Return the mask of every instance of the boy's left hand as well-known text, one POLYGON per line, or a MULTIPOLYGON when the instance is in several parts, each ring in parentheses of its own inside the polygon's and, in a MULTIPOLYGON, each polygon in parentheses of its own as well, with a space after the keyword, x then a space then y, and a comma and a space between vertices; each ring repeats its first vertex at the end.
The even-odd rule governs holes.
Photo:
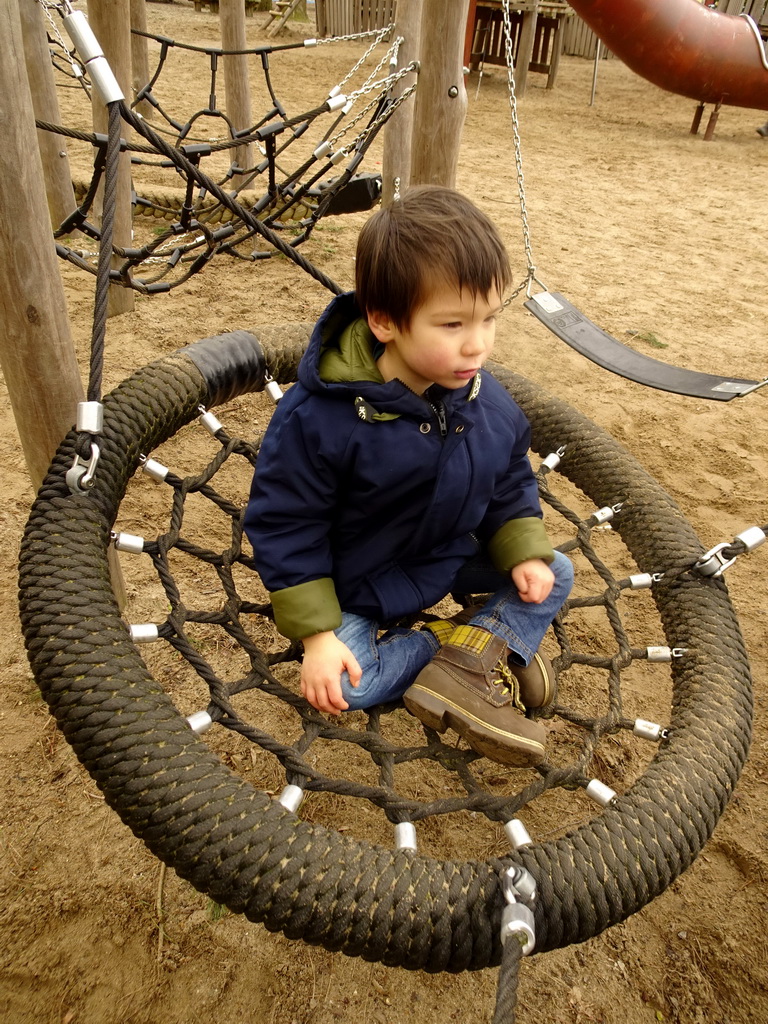
POLYGON ((511 576, 521 599, 527 603, 540 603, 548 597, 552 589, 555 578, 551 569, 542 559, 534 558, 518 563, 511 571, 511 576))

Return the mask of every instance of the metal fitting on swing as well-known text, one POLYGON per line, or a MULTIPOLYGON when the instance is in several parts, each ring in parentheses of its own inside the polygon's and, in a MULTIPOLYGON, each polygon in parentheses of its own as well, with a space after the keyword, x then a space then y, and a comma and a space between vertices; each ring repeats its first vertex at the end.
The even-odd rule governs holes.
POLYGON ((84 402, 79 402, 77 406, 76 429, 80 432, 95 434, 101 434, 103 430, 103 406, 101 402, 97 401, 86 401, 84 402))
POLYGON ((715 578, 719 577, 734 563, 740 551, 728 558, 728 551, 739 542, 744 545, 745 551, 752 551, 766 540, 766 534, 763 529, 753 526, 736 535, 730 543, 722 542, 714 546, 695 563, 694 569, 701 575, 715 578))
POLYGON ((276 405, 284 394, 280 386, 267 370, 264 377, 265 385, 264 389, 276 405))
POLYGON ((633 734, 644 739, 656 742, 668 739, 670 734, 670 730, 656 723, 641 719, 635 719, 633 727, 633 734))
POLYGON ((326 105, 329 111, 332 112, 345 106, 347 102, 348 98, 344 93, 340 92, 326 100, 326 105))
POLYGON ((313 152, 313 158, 320 159, 326 156, 332 152, 332 145, 327 141, 323 141, 313 152))
POLYGON ((617 796, 616 792, 611 788, 597 779, 592 779, 585 788, 587 795, 596 803, 604 807, 609 805, 617 796))
POLYGON ((113 530, 111 537, 116 550, 136 554, 143 552, 145 540, 142 536, 130 534, 125 532, 115 533, 113 530))
POLYGON ((294 784, 289 784, 284 787, 278 799, 278 803, 291 813, 296 813, 303 802, 305 794, 302 788, 294 784))
POLYGON ((186 721, 191 730, 198 735, 205 733, 213 724, 213 719, 207 711, 197 711, 187 717, 186 721))
POLYGON ((407 821, 396 824, 395 829, 395 846, 396 850, 410 850, 414 852, 417 850, 417 840, 415 827, 413 823, 407 821))
POLYGON ((541 468, 546 468, 546 470, 553 470, 558 467, 562 458, 565 453, 565 446, 562 446, 555 451, 549 454, 542 460, 541 468))
POLYGON ((653 584, 659 582, 663 577, 663 573, 642 573, 632 575, 628 578, 630 589, 635 590, 652 588, 653 584))
POLYGON ((158 482, 164 482, 170 470, 158 461, 151 458, 141 456, 142 466, 142 471, 158 482))
POLYGON ((531 845, 532 840, 525 826, 521 820, 516 818, 510 820, 505 823, 504 828, 506 834, 514 850, 518 850, 526 846, 531 845))
POLYGON ((646 648, 646 659, 651 662, 664 663, 669 663, 674 659, 683 657, 688 651, 684 648, 671 648, 667 646, 650 646, 646 648))
POLYGON ((72 465, 66 474, 65 480, 67 485, 72 493, 86 493, 93 483, 96 469, 100 455, 100 450, 96 442, 91 442, 90 457, 87 462, 76 454, 72 465))
POLYGON ((200 414, 198 420, 209 432, 213 436, 222 429, 222 424, 213 414, 206 410, 203 406, 199 406, 198 410, 200 414))
POLYGON ((500 935, 503 946, 513 934, 520 941, 523 949, 523 955, 530 955, 535 947, 535 917, 529 904, 534 903, 536 898, 536 885, 532 875, 524 868, 518 865, 512 865, 502 873, 502 886, 507 905, 502 912, 501 931, 500 935))
POLYGON ((73 44, 87 70, 92 84, 105 106, 112 102, 124 100, 124 96, 99 43, 82 11, 74 11, 63 16, 62 20, 73 44))
POLYGON ((153 623, 143 623, 141 624, 134 624, 130 625, 129 630, 131 638, 134 643, 153 643, 159 639, 159 630, 157 625, 153 623))
POLYGON ((605 506, 595 511, 589 518, 597 525, 602 525, 610 522, 617 513, 621 511, 622 503, 619 503, 613 506, 605 506))

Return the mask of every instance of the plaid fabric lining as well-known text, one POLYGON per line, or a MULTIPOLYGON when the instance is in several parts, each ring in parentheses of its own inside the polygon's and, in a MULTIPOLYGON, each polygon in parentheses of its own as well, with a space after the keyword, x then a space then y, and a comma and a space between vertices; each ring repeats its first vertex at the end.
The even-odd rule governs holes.
POLYGON ((456 628, 454 624, 448 620, 437 620, 437 621, 426 623, 423 628, 427 629, 436 637, 441 646, 444 646, 451 638, 456 628))
POLYGON ((455 628, 450 638, 450 643, 455 646, 459 646, 468 650, 478 655, 481 655, 493 638, 493 634, 482 628, 469 625, 461 625, 455 628))

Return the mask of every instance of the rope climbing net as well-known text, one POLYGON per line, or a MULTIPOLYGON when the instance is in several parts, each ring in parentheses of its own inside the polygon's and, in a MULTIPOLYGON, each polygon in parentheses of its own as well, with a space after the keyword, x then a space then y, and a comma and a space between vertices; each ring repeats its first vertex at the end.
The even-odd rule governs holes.
MULTIPOLYGON (((118 149, 130 155, 134 239, 139 243, 129 248, 113 243, 110 282, 147 294, 165 292, 184 283, 219 255, 251 263, 275 255, 274 233, 282 237, 278 250, 289 256, 309 236, 322 216, 370 209, 380 198, 380 176, 359 170, 379 130, 416 88, 402 82, 417 66, 397 67, 401 39, 383 45, 393 26, 340 39, 314 39, 282 44, 266 44, 238 51, 182 43, 161 35, 133 31, 151 45, 157 66, 130 105, 121 104, 121 119, 109 130, 121 135, 118 149), (295 50, 327 45, 341 41, 362 42, 367 48, 336 85, 311 108, 290 114, 277 94, 269 58, 295 50), (269 106, 252 126, 237 130, 217 98, 222 62, 235 57, 257 63, 269 106), (163 81, 173 76, 173 55, 184 62, 201 61, 201 70, 195 81, 203 81, 208 67, 208 103, 183 118, 171 114, 160 97, 163 81), (151 123, 140 111, 150 111, 151 123)), ((101 243, 103 238, 94 207, 108 171, 108 138, 103 134, 38 120, 37 127, 93 148, 91 180, 74 182, 77 207, 55 231, 58 256, 95 275, 100 254, 78 246, 70 237, 74 230, 101 243)), ((68 48, 50 12, 54 5, 44 4, 53 31, 50 55, 64 85, 80 82, 84 99, 89 100, 92 89, 86 66, 76 51, 68 48)), ((90 102, 73 118, 88 121, 90 102)))
POLYGON ((162 860, 212 898, 293 938, 385 963, 430 971, 476 969, 502 961, 501 921, 520 901, 520 884, 499 881, 503 869, 527 872, 537 896, 527 909, 538 951, 584 940, 633 913, 665 889, 696 858, 729 798, 747 755, 751 724, 751 683, 740 632, 721 577, 700 571, 712 561, 672 500, 614 440, 562 402, 499 366, 493 370, 530 418, 549 528, 577 565, 577 587, 549 640, 561 682, 558 700, 549 722, 551 756, 533 773, 502 768, 425 729, 397 705, 327 721, 300 697, 294 663, 299 652, 277 637, 242 534, 241 513, 258 446, 249 394, 294 379, 307 327, 210 338, 138 371, 105 400, 100 462, 89 492, 73 491, 66 482, 80 438, 74 430, 62 444, 31 513, 21 553, 21 615, 34 674, 62 730, 114 809, 162 860), (116 605, 109 578, 108 550, 119 548, 135 583, 127 627, 116 605), (201 420, 209 455, 187 470, 195 420, 201 420), (222 417, 238 430, 226 429, 210 410, 226 404, 222 417))

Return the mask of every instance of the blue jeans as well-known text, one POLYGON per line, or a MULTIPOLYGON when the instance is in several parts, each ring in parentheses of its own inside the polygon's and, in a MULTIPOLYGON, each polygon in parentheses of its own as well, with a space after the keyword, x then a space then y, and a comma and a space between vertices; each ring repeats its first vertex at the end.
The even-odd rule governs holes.
MULTIPOLYGON (((350 613, 343 613, 341 626, 334 632, 356 657, 363 674, 358 687, 351 687, 347 673, 342 674, 342 691, 351 711, 399 699, 441 646, 432 631, 397 627, 388 630, 381 635, 378 622, 350 613)), ((471 619, 471 624, 484 628, 502 638, 519 664, 526 665, 531 661, 552 621, 570 593, 573 581, 573 569, 570 559, 555 551, 555 560, 551 566, 556 581, 548 598, 538 605, 521 601, 515 586, 488 563, 478 559, 470 562, 459 572, 452 589, 453 593, 494 594, 471 619)))

